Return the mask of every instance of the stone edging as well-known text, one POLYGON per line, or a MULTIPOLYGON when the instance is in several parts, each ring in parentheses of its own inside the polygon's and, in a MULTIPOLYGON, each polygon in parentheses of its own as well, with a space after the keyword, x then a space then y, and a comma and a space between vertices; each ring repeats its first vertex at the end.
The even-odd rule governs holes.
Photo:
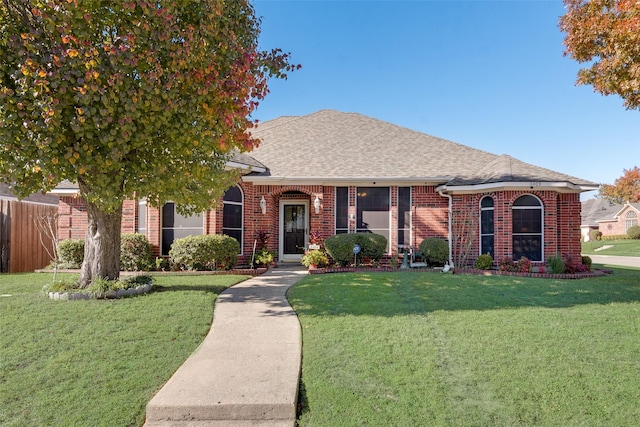
POLYGON ((48 292, 49 298, 53 300, 69 301, 76 300, 101 299, 118 299, 123 297, 139 295, 149 293, 153 285, 149 283, 144 285, 139 285, 133 288, 114 290, 103 292, 48 292))

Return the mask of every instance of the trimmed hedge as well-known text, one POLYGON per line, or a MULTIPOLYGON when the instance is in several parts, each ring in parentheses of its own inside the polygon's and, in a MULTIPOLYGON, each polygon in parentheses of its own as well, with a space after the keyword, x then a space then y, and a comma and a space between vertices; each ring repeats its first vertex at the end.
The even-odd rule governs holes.
POLYGON ((330 255, 334 262, 341 266, 346 266, 351 264, 354 260, 353 248, 356 243, 360 245, 361 250, 357 257, 358 263, 364 258, 368 258, 377 263, 384 255, 387 245, 387 240, 384 236, 372 233, 356 233, 354 234, 338 234, 325 239, 324 244, 326 251, 330 255))
POLYGON ((419 245, 419 249, 428 264, 434 266, 443 266, 449 261, 449 253, 448 242, 444 239, 432 237, 423 240, 419 245))
POLYGON ((632 239, 640 239, 640 226, 634 225, 636 226, 632 226, 627 229, 627 235, 632 239))
POLYGON ((233 268, 237 263, 237 257, 240 250, 240 246, 237 240, 231 237, 224 235, 195 235, 177 239, 173 242, 169 253, 172 263, 178 268, 186 270, 200 270, 229 269, 233 268))
POLYGON ((60 266, 66 268, 80 268, 84 258, 84 240, 80 239, 66 239, 59 242, 57 248, 60 266))
POLYGON ((127 233, 121 235, 120 269, 126 271, 146 271, 150 269, 152 256, 151 246, 146 236, 138 233, 127 233))

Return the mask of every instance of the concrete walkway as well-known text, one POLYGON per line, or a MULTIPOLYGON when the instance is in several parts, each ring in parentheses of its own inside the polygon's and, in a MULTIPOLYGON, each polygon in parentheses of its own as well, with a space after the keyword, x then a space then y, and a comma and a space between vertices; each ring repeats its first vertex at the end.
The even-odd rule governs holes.
POLYGON ((640 268, 640 257, 619 256, 599 255, 588 255, 592 260, 593 263, 616 266, 621 266, 636 267, 640 268))
POLYGON ((217 298, 212 326, 204 341, 151 400, 146 409, 146 427, 188 426, 226 426, 230 427, 253 426, 293 427, 295 423, 298 386, 301 366, 301 328, 296 315, 284 296, 289 287, 307 274, 306 269, 296 267, 275 268, 262 275, 245 281, 226 290, 217 298))

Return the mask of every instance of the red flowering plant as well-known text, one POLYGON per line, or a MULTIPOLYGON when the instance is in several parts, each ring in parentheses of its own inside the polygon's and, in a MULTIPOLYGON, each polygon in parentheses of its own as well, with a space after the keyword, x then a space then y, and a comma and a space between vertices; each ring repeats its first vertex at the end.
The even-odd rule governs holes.
POLYGON ((309 235, 309 242, 312 244, 316 244, 320 245, 322 243, 322 239, 320 233, 316 231, 312 231, 309 235))
POLYGON ((522 272, 527 273, 531 272, 532 268, 531 262, 527 257, 523 256, 517 261, 516 266, 516 268, 518 272, 522 272))

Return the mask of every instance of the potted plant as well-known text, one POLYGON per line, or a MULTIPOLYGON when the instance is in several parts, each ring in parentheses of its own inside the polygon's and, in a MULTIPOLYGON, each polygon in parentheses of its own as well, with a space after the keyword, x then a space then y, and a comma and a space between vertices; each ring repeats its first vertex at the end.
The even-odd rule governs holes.
POLYGON ((320 250, 310 250, 303 256, 301 261, 304 266, 310 268, 324 267, 328 265, 329 261, 328 257, 324 251, 320 250))

